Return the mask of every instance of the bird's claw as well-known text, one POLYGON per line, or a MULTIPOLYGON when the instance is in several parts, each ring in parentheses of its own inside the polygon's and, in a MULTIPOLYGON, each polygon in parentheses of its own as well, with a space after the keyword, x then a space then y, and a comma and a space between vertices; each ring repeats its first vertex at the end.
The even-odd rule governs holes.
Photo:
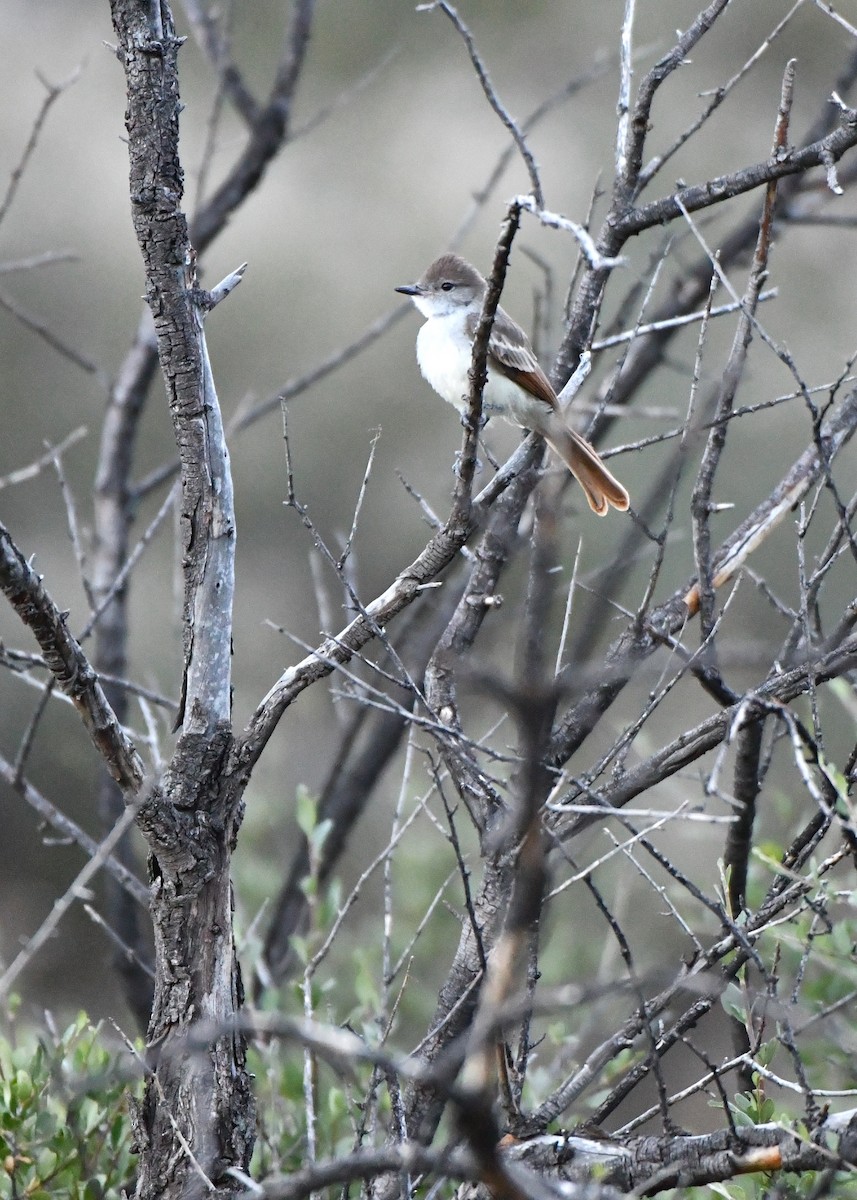
MULTIPOLYGON (((462 455, 461 451, 457 451, 455 455, 455 460, 452 469, 457 478, 461 476, 461 465, 462 455)), ((476 458, 474 461, 474 474, 480 473, 482 469, 482 463, 480 459, 476 458)))

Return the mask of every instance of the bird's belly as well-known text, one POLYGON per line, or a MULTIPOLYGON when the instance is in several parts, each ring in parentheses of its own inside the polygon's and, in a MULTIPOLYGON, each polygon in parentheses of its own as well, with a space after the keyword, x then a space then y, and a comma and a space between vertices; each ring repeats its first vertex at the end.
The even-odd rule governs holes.
MULTIPOLYGON (((441 321, 427 321, 420 328, 417 339, 417 360, 423 377, 439 395, 463 414, 467 408, 470 386, 469 372, 472 365, 472 345, 469 340, 449 333, 441 321)), ((502 416, 514 424, 533 427, 533 406, 539 409, 547 407, 530 397, 521 387, 489 365, 487 380, 483 393, 483 412, 486 417, 496 414, 502 416)))
POLYGON ((428 321, 421 326, 417 339, 417 359, 422 375, 434 390, 460 412, 465 412, 469 388, 468 372, 471 364, 472 350, 465 339, 451 336, 439 321, 428 321))

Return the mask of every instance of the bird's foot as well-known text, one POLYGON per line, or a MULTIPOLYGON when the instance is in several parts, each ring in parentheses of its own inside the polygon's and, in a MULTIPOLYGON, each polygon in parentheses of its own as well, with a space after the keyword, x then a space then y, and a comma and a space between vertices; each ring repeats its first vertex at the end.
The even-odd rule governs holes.
MULTIPOLYGON (((490 414, 486 414, 483 410, 480 414, 479 420, 477 424, 477 432, 481 432, 485 427, 488 422, 490 414)), ((463 428, 467 429, 470 425, 469 414, 465 411, 460 414, 460 422, 463 428)))
MULTIPOLYGON (((452 469, 456 477, 460 477, 461 471, 462 453, 458 450, 455 455, 455 460, 452 469)), ((474 474, 478 474, 481 472, 483 464, 479 458, 477 457, 474 462, 474 474)))

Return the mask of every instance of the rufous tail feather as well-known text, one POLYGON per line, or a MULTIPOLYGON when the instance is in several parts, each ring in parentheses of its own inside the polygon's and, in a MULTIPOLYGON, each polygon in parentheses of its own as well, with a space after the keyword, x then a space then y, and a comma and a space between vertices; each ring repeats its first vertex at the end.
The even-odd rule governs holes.
POLYGON ((624 487, 607 468, 592 446, 576 433, 564 427, 554 427, 546 437, 547 442, 568 467, 583 489, 591 509, 600 516, 606 515, 610 505, 620 511, 626 511, 629 507, 629 495, 624 487))

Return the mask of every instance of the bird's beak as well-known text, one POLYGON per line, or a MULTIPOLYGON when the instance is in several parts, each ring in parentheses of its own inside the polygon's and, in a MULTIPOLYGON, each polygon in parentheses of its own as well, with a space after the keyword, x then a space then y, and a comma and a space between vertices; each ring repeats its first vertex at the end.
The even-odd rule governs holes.
POLYGON ((415 296, 421 294, 422 288, 417 284, 410 284, 408 285, 402 285, 394 288, 395 291, 409 296, 415 296))

